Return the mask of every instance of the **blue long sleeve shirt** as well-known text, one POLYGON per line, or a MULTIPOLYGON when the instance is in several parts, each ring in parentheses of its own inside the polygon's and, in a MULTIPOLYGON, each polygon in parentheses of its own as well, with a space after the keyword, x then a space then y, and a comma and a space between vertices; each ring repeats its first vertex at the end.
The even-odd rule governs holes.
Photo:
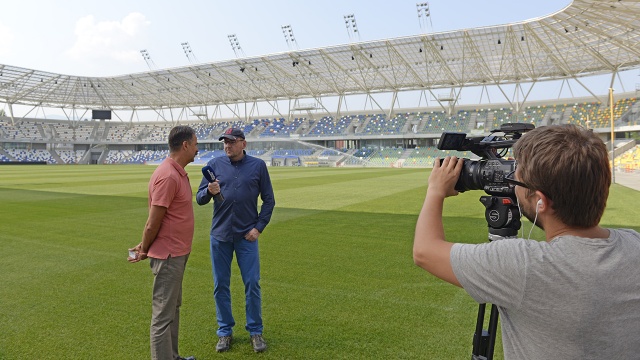
MULTIPOLYGON (((253 227, 262 232, 270 221, 275 204, 274 194, 266 163, 262 160, 245 154, 242 159, 236 162, 231 162, 227 156, 216 157, 208 162, 219 182, 224 201, 214 200, 212 224, 210 234, 214 238, 220 241, 232 241, 242 239, 253 227), (259 195, 262 201, 262 205, 259 213, 257 203, 259 195)), ((203 177, 196 195, 196 200, 199 205, 204 205, 210 202, 213 197, 208 191, 208 180, 203 177)))

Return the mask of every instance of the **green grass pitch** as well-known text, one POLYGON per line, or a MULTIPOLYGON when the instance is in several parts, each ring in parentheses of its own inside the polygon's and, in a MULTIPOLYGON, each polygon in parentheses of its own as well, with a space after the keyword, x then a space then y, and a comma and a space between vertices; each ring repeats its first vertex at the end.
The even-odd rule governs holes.
MULTIPOLYGON (((478 306, 464 291, 436 279, 413 264, 411 252, 415 222, 424 198, 429 169, 334 168, 270 168, 277 204, 271 222, 260 239, 265 336, 269 349, 259 357, 266 359, 469 359, 478 306)), ((148 263, 129 264, 126 260, 128 247, 138 244, 147 215, 147 183, 154 166, 0 166, 0 359, 149 359, 149 334, 152 275, 148 263)), ((229 353, 215 354, 215 317, 208 238, 212 206, 198 206, 194 201, 196 228, 193 249, 185 274, 180 340, 181 353, 203 359, 236 359, 254 357, 245 328, 243 289, 237 265, 233 267, 232 292, 236 320, 235 341, 229 353)), ((449 241, 478 243, 487 241, 483 207, 478 200, 482 191, 470 191, 445 201, 445 227, 449 241)), ((614 184, 602 225, 610 227, 629 227, 638 230, 640 192, 614 184)), ((194 193, 200 180, 200 166, 188 166, 194 193)), ((542 239, 542 232, 535 228, 531 238, 542 239)), ((527 235, 532 225, 525 220, 522 227, 527 235)), ((501 343, 496 344, 497 358, 501 358, 501 343)))

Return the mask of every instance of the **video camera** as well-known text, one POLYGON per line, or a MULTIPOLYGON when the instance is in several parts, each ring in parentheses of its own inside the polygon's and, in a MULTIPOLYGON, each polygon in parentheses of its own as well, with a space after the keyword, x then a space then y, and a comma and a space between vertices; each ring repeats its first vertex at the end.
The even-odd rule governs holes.
POLYGON ((469 190, 484 190, 487 194, 508 196, 515 194, 513 186, 504 181, 505 176, 515 170, 515 160, 502 159, 506 152, 525 132, 533 129, 535 125, 526 123, 505 123, 498 129, 494 129, 489 136, 467 138, 467 134, 463 133, 444 132, 441 136, 437 149, 444 150, 469 151, 481 157, 481 160, 464 159, 464 165, 455 187, 456 191, 463 192, 469 190))

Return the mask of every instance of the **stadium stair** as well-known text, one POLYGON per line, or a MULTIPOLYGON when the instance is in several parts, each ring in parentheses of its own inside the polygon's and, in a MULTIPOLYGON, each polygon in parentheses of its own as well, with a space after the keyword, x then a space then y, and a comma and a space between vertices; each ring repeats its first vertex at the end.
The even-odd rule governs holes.
POLYGON ((59 155, 56 150, 53 150, 49 152, 54 160, 55 160, 56 164, 65 164, 65 163, 61 157, 59 155))
POLYGON ((344 162, 346 162, 349 158, 353 156, 354 153, 358 151, 358 149, 349 149, 341 158, 336 161, 336 166, 342 166, 344 162))
POLYGON ((361 133, 368 125, 371 121, 372 116, 367 116, 365 120, 362 122, 360 124, 355 130, 355 133, 361 133))
POLYGON ((97 162, 99 164, 104 164, 108 156, 109 150, 103 147, 101 155, 100 154, 99 158, 97 162))
POLYGON ((1 148, 0 149, 0 157, 2 157, 3 156, 11 161, 15 161, 15 159, 7 153, 1 148))
POLYGON ((36 128, 37 128, 39 135, 40 133, 41 138, 45 139, 48 137, 46 137, 44 129, 42 124, 36 124, 36 128))
POLYGON ((569 120, 571 115, 573 111, 573 108, 569 106, 567 106, 564 111, 560 120, 559 124, 565 124, 569 123, 569 120))
POLYGON ((412 153, 413 153, 414 149, 405 149, 398 159, 393 165, 392 163, 392 168, 395 164, 395 167, 402 167, 404 163, 409 157, 412 153))
POLYGON ((97 137, 98 130, 100 126, 99 123, 95 123, 97 124, 94 124, 90 134, 89 137, 91 139, 96 139, 97 137))
POLYGON ((407 120, 403 126, 401 130, 401 133, 405 133, 409 132, 413 123, 413 121, 414 115, 411 115, 407 120))
POLYGON ((470 114, 470 115, 467 131, 470 132, 476 128, 476 123, 478 114, 475 111, 470 114))

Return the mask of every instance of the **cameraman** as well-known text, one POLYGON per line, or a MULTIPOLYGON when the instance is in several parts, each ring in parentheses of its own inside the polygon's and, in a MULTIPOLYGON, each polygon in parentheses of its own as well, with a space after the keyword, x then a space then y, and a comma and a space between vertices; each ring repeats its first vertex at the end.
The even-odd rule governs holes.
POLYGON ((448 243, 445 239, 442 217, 444 197, 457 195, 454 186, 462 171, 463 159, 445 157, 442 166, 437 158, 429 180, 426 197, 416 225, 413 252, 414 263, 438 277, 462 288, 477 302, 497 304, 501 316, 502 338, 505 359, 632 359, 640 355, 640 235, 634 230, 601 228, 599 223, 605 208, 611 180, 611 173, 606 146, 593 132, 573 125, 561 125, 536 128, 524 134, 513 148, 517 166, 512 183, 516 183, 515 192, 523 215, 546 232, 546 242, 512 238, 479 244, 448 243))

